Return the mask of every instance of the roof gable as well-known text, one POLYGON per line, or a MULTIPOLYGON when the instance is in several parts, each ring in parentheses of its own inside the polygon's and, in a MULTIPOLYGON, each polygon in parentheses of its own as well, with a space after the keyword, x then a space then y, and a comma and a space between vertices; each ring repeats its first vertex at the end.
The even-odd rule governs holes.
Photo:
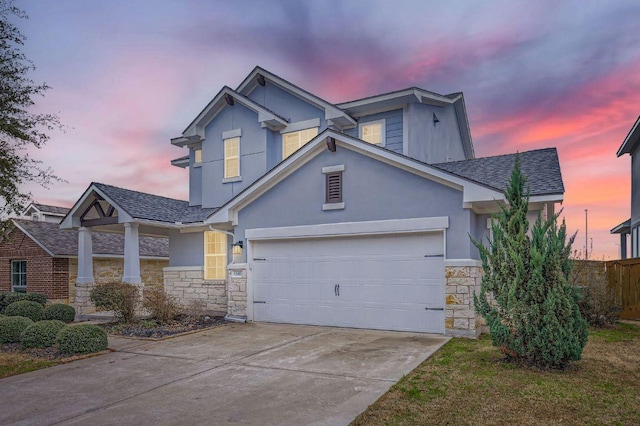
MULTIPOLYGON (((296 152, 264 175, 224 205, 208 218, 205 223, 221 223, 230 222, 237 225, 237 212, 301 167, 325 149, 330 142, 335 144, 338 149, 349 149, 447 186, 463 191, 463 207, 472 208, 474 203, 489 202, 495 204, 495 200, 504 200, 504 192, 493 187, 416 160, 375 145, 370 144, 363 141, 333 130, 327 129, 296 152)), ((555 197, 554 200, 560 201, 562 197, 555 197)))
POLYGON ((640 143, 640 115, 637 119, 620 147, 617 152, 617 158, 625 154, 632 154, 636 149, 640 143))
POLYGON ((247 96, 252 92, 255 87, 269 83, 274 84, 289 93, 311 104, 317 108, 324 111, 326 120, 332 125, 341 128, 357 126, 357 122, 345 111, 333 104, 299 87, 276 75, 258 66, 245 78, 245 79, 238 87, 236 91, 241 94, 247 96))
POLYGON ((233 106, 236 102, 253 111, 258 114, 258 121, 265 127, 277 130, 283 128, 288 124, 288 120, 262 106, 245 96, 237 92, 226 86, 225 85, 183 132, 182 136, 171 139, 172 144, 179 146, 183 146, 201 141, 204 137, 204 129, 216 116, 223 108, 233 106))

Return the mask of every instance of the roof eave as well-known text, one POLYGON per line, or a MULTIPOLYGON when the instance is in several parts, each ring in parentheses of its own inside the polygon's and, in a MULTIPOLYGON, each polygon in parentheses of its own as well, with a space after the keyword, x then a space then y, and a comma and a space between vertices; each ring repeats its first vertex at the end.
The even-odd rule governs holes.
POLYGON ((640 115, 637 119, 620 147, 617 152, 617 158, 625 154, 632 154, 636 149, 640 143, 640 115))

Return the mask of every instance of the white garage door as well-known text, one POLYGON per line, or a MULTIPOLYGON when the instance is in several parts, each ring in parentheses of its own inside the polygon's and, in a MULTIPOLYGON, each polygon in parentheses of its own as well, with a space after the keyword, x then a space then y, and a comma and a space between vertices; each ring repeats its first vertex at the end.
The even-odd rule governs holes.
POLYGON ((255 241, 252 246, 252 263, 251 282, 253 293, 254 321, 260 321, 410 331, 444 333, 444 283, 443 232, 415 234, 388 234, 381 236, 294 239, 255 241))

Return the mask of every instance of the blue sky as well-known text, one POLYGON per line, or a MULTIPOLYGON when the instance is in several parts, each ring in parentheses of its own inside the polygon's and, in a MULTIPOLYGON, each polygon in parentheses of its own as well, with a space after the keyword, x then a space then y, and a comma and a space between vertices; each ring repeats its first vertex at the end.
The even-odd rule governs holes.
POLYGON ((558 147, 566 190, 564 212, 570 230, 579 232, 577 248, 584 242, 584 209, 589 209, 589 231, 595 256, 615 257, 618 240, 607 231, 630 215, 630 158, 616 158, 614 154, 640 112, 640 41, 637 23, 640 10, 638 1, 466 1, 446 2, 424 1, 107 1, 32 0, 16 2, 31 18, 17 23, 28 38, 24 51, 37 67, 33 80, 49 84, 53 88, 37 104, 37 111, 57 112, 69 130, 52 134, 48 146, 33 154, 66 180, 47 189, 29 187, 37 201, 71 206, 92 180, 182 199, 187 197, 187 172, 169 165, 170 160, 185 154, 170 144, 224 84, 235 88, 257 64, 334 103, 387 91, 416 86, 439 93, 464 92, 477 157, 554 146, 558 147))

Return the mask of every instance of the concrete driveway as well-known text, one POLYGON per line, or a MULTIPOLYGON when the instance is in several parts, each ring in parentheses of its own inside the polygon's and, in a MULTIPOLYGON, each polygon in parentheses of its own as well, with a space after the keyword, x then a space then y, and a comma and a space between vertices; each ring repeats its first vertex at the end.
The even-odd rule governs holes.
POLYGON ((347 424, 374 402, 405 374, 412 370, 449 339, 439 335, 258 323, 254 324, 232 324, 211 330, 157 342, 111 338, 110 345, 116 352, 0 380, 1 395, 0 424, 48 425, 57 424, 125 425, 197 424, 208 425, 229 423, 266 425, 347 424))

